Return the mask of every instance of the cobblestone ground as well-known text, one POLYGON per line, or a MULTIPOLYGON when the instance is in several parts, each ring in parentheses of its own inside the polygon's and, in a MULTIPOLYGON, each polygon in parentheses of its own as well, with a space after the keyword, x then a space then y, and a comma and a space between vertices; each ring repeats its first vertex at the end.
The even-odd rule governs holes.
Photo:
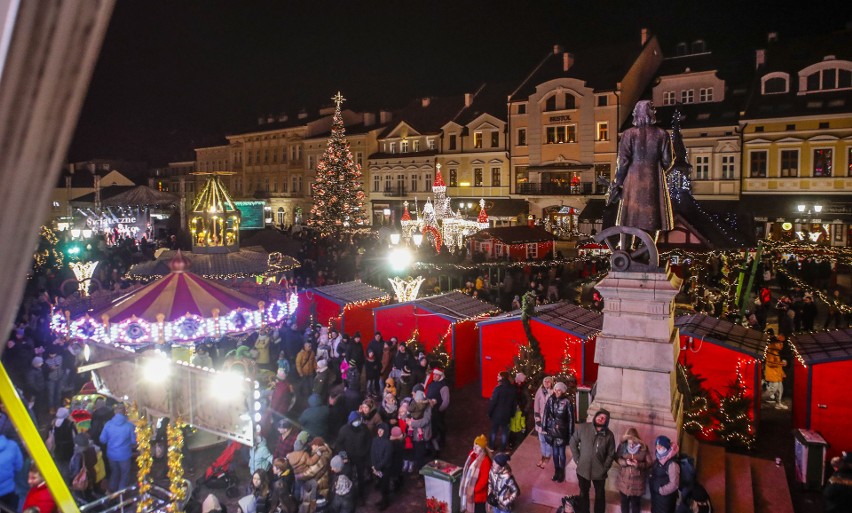
MULTIPOLYGON (((474 438, 480 434, 487 434, 489 427, 487 413, 487 400, 482 398, 478 384, 473 384, 461 389, 453 389, 451 397, 451 404, 447 418, 448 433, 447 446, 440 455, 440 459, 462 465, 470 449, 474 438)), ((409 475, 405 480, 403 487, 393 495, 390 507, 384 510, 389 513, 412 513, 425 511, 425 493, 422 476, 409 475)), ((220 454, 225 446, 219 446, 193 454, 193 481, 203 474, 208 465, 220 454)), ((229 513, 236 513, 238 498, 228 500, 222 490, 208 490, 203 488, 198 490, 197 497, 200 502, 212 491, 226 504, 229 513)), ((366 501, 366 505, 357 508, 358 513, 367 513, 379 510, 376 506, 380 499, 378 491, 371 489, 366 501)), ((241 488, 244 492, 249 481, 247 464, 240 464, 237 469, 241 488)), ((154 474, 165 471, 155 466, 154 474)))

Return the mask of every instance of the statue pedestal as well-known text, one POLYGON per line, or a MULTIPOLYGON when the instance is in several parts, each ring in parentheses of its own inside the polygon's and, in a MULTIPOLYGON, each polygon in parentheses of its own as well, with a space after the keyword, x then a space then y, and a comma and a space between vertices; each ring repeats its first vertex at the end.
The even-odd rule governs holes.
POLYGON ((682 280, 665 269, 652 272, 610 272, 596 287, 604 299, 604 315, 602 332, 597 338, 595 360, 599 365, 595 399, 589 407, 589 417, 602 407, 611 413, 610 427, 619 443, 627 428, 634 427, 651 449, 655 436, 665 435, 674 441, 678 440, 681 410, 679 397, 676 393, 675 362, 678 349, 677 331, 674 327, 673 300, 679 289, 682 280))

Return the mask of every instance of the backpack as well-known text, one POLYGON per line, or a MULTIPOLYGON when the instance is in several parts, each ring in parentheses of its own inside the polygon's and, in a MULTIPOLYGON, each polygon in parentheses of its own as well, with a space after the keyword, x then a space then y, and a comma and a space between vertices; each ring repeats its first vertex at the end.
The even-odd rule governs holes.
POLYGON ((676 460, 680 466, 680 483, 679 488, 682 490, 691 490, 691 489, 696 481, 697 475, 697 471, 694 458, 685 454, 680 454, 676 460))

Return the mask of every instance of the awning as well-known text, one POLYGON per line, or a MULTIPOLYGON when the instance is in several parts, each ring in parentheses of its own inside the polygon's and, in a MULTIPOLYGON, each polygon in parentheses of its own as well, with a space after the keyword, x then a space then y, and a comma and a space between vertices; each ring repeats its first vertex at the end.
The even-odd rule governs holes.
POLYGON ((775 222, 782 221, 807 223, 812 222, 830 223, 835 221, 852 222, 852 195, 840 195, 834 196, 820 195, 744 194, 739 203, 739 210, 753 215, 756 221, 763 222, 775 222), (805 205, 805 212, 798 211, 799 205, 805 205), (822 207, 820 212, 815 212, 814 206, 818 205, 822 207))

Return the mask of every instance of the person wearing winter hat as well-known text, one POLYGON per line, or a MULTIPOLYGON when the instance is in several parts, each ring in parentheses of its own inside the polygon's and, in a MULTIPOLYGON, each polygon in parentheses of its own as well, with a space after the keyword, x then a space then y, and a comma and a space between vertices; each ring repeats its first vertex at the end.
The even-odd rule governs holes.
POLYGON ((43 357, 36 356, 31 359, 31 364, 24 374, 26 395, 34 400, 34 405, 33 409, 38 413, 42 423, 45 419, 48 408, 47 399, 47 385, 42 367, 44 362, 43 357))
POLYGON ((335 451, 344 451, 349 455, 349 459, 355 469, 356 473, 352 478, 357 483, 355 497, 361 500, 366 499, 366 485, 370 478, 369 454, 372 435, 363 418, 357 411, 351 411, 347 419, 347 423, 340 427, 334 446, 335 451))
POLYGON ((331 459, 330 465, 330 469, 333 474, 331 485, 332 494, 330 511, 344 513, 354 513, 356 506, 356 493, 354 483, 348 474, 344 472, 345 466, 344 459, 338 454, 331 459))
POLYGON ((649 486, 651 495, 651 507, 652 513, 675 513, 680 481, 680 467, 676 457, 678 450, 677 444, 672 442, 667 436, 658 436, 655 441, 655 460, 650 472, 649 486))
POLYGON ((488 482, 491 465, 491 459, 487 449, 487 440, 485 435, 479 435, 474 441, 472 449, 465 462, 460 483, 459 494, 461 501, 461 511, 467 511, 469 504, 473 506, 473 513, 485 513, 488 490, 488 482))
POLYGON ((433 426, 432 422, 434 409, 431 403, 427 398, 423 391, 414 392, 414 399, 409 406, 409 410, 406 418, 408 430, 412 438, 414 453, 414 466, 411 470, 417 474, 424 464, 429 445, 433 437, 433 426))
POLYGON ((438 455, 442 449, 446 444, 446 425, 445 418, 447 410, 450 405, 450 389, 445 378, 444 370, 440 365, 436 365, 431 374, 431 381, 427 381, 425 390, 427 399, 431 402, 433 416, 432 425, 433 436, 432 443, 433 448, 438 455))
POLYGON ((535 429, 538 435, 540 446, 541 458, 537 466, 543 469, 552 456, 552 449, 551 445, 546 438, 542 423, 544 410, 547 401, 553 391, 553 386, 554 380, 552 376, 545 376, 542 381, 541 385, 534 396, 534 411, 535 429))
POLYGON ((567 393, 567 385, 560 381, 553 386, 553 392, 546 401, 543 411, 541 425, 546 442, 550 445, 550 452, 553 458, 554 472, 552 480, 558 482, 563 482, 565 478, 566 454, 566 446, 575 430, 575 423, 573 405, 567 393))
POLYGON ((289 419, 283 418, 277 424, 277 429, 278 437, 273 456, 275 458, 285 458, 287 454, 293 450, 298 434, 299 434, 292 424, 289 419))
POLYGON ((394 425, 391 429, 390 436, 390 440, 393 452, 392 456, 391 471, 392 480, 391 485, 393 491, 400 491, 403 481, 403 473, 405 457, 405 435, 403 431, 398 425, 394 425))
POLYGON ((328 405, 324 403, 318 394, 311 394, 308 399, 308 407, 302 413, 298 419, 303 428, 315 436, 325 436, 327 431, 329 413, 329 409, 328 405))
POLYGON ((519 486, 513 475, 509 465, 510 457, 509 453, 499 453, 494 455, 493 460, 493 464, 489 473, 488 492, 487 502, 491 505, 493 513, 509 513, 514 509, 515 502, 520 494, 519 486))
POLYGON ((66 479, 70 478, 68 466, 71 459, 74 453, 74 439, 77 434, 76 426, 71 418, 69 409, 62 407, 57 410, 55 419, 51 427, 51 432, 55 441, 54 459, 60 472, 66 479))
POLYGON ((831 459, 830 463, 833 473, 829 478, 823 490, 824 513, 849 513, 849 505, 852 504, 852 453, 844 451, 841 456, 837 456, 831 459))
POLYGON ((615 459, 615 441, 613 433, 608 427, 610 415, 606 409, 599 409, 592 418, 592 422, 583 423, 578 426, 571 438, 569 444, 573 460, 577 465, 576 471, 580 489, 580 494, 584 509, 588 512, 590 501, 590 487, 594 484, 595 492, 595 513, 603 513, 606 509, 605 484, 607 473, 615 459))
POLYGON ((775 403, 774 408, 785 410, 790 408, 783 403, 783 393, 784 389, 783 382, 786 375, 784 368, 787 364, 786 360, 782 359, 780 355, 785 342, 775 339, 770 340, 766 351, 765 362, 765 371, 764 378, 767 383, 767 392, 770 396, 770 400, 767 404, 775 403))
POLYGON ((327 402, 330 384, 332 379, 331 373, 328 364, 328 360, 324 359, 320 359, 317 363, 317 368, 316 373, 313 379, 313 387, 312 389, 313 393, 319 395, 323 403, 327 402))
POLYGON ((621 499, 621 513, 640 513, 640 499, 644 493, 648 475, 648 469, 650 462, 650 456, 647 446, 640 438, 638 432, 634 427, 629 427, 622 439, 617 451, 617 462, 619 466, 619 473, 617 477, 617 486, 621 499))

